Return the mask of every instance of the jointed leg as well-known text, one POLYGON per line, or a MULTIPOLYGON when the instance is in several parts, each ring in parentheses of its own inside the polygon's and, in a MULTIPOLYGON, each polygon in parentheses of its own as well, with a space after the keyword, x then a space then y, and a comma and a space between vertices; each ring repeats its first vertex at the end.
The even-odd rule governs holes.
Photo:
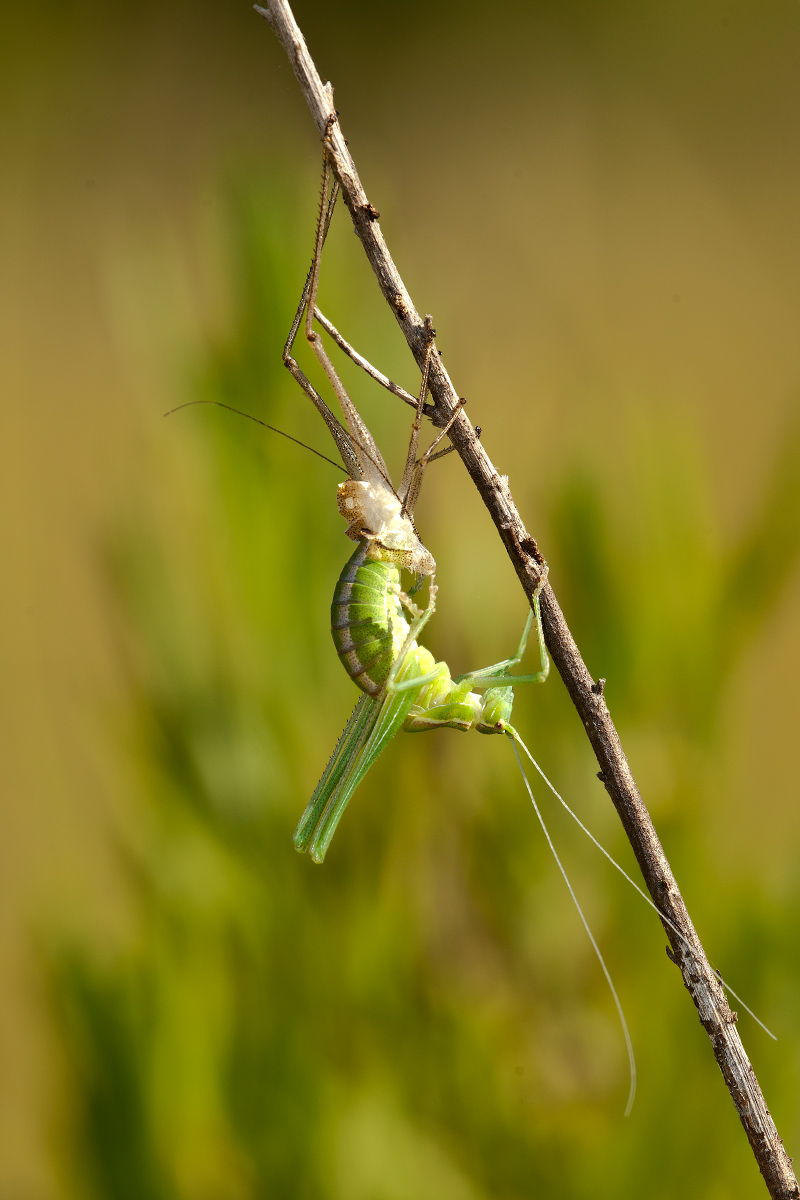
POLYGON ((425 400, 427 394, 430 363, 435 341, 435 331, 432 325, 432 318, 428 315, 425 319, 426 344, 419 395, 415 407, 415 416, 412 426, 406 462, 398 494, 403 501, 404 512, 413 516, 414 508, 419 485, 412 491, 415 475, 417 452, 425 400))
POLYGON ((308 303, 313 281, 319 270, 319 255, 330 225, 338 192, 338 182, 334 180, 331 186, 330 177, 331 173, 326 157, 324 161, 321 194, 314 256, 308 273, 299 305, 283 350, 283 362, 323 418, 336 444, 348 473, 353 479, 361 478, 361 468, 350 438, 331 410, 302 371, 292 355, 293 346, 308 303))
POLYGON ((352 479, 364 478, 364 463, 372 462, 380 476, 387 478, 386 468, 378 449, 347 394, 325 352, 318 334, 311 328, 316 301, 322 251, 332 218, 339 187, 331 169, 326 148, 323 150, 323 172, 314 253, 299 305, 283 351, 283 362, 324 419, 342 457, 347 471, 352 479), (298 366, 291 352, 304 315, 306 337, 332 384, 344 412, 347 428, 343 426, 298 366))
POLYGON ((318 257, 328 233, 339 191, 338 181, 334 178, 331 186, 330 178, 331 174, 326 156, 323 165, 323 176, 321 188, 320 207, 314 253, 304 286, 302 295, 288 336, 283 349, 283 358, 285 363, 290 358, 293 345, 307 305, 312 283, 312 275, 316 272, 318 277, 319 264, 318 257), (320 224, 322 227, 320 239, 320 224))
POLYGON ((430 315, 425 317, 425 326, 428 337, 424 359, 421 383, 402 482, 398 493, 403 502, 403 512, 413 518, 424 472, 428 464, 450 452, 454 447, 450 447, 436 454, 432 453, 451 428, 465 402, 462 398, 449 419, 420 458, 416 458, 425 400, 427 392, 431 358, 434 351, 435 333, 430 315))
MULTIPOLYGON (((387 377, 351 346, 319 308, 315 306, 314 317, 318 324, 323 328, 342 351, 374 381, 415 409, 419 407, 419 397, 414 397, 400 385, 387 377)), ((435 454, 430 453, 447 433, 454 419, 452 417, 445 427, 441 429, 421 459, 413 465, 418 468, 445 456, 455 450, 452 445, 435 454)), ((434 406, 423 404, 423 415, 430 415, 434 410, 434 406)), ((406 504, 407 511, 412 511, 411 504, 406 504)), ((415 499, 419 488, 418 484, 414 490, 415 499)), ((476 434, 480 435, 479 428, 476 434)))
POLYGON ((376 382, 401 399, 410 406, 416 408, 419 400, 386 376, 371 364, 350 345, 318 307, 315 307, 314 314, 316 320, 345 354, 360 367, 376 382))
POLYGON ((434 670, 407 680, 397 680, 397 676, 402 669, 407 655, 424 627, 435 611, 435 603, 438 587, 431 581, 427 607, 422 609, 414 603, 406 593, 398 591, 398 597, 412 619, 408 633, 401 649, 393 664, 385 685, 388 693, 400 692, 422 686, 433 681, 441 671, 439 663, 434 670))
POLYGON ((323 175, 313 257, 299 305, 283 350, 283 361, 325 421, 336 443, 350 477, 354 479, 370 478, 370 463, 386 483, 390 483, 387 468, 375 442, 352 402, 314 326, 315 319, 345 353, 375 380, 416 409, 403 478, 398 492, 405 514, 412 516, 419 491, 423 472, 429 462, 450 452, 452 446, 436 454, 432 453, 455 420, 457 411, 418 461, 416 457, 428 386, 429 370, 435 335, 429 316, 425 322, 428 335, 419 396, 415 398, 376 369, 350 346, 317 307, 317 298, 322 252, 332 218, 339 187, 331 168, 326 148, 324 148, 323 175), (345 417, 345 429, 299 367, 291 352, 302 322, 307 340, 335 391, 345 417))
POLYGON ((426 468, 430 463, 447 455, 456 449, 453 444, 434 454, 432 452, 447 434, 459 415, 466 402, 464 398, 460 398, 452 414, 446 423, 433 440, 428 448, 415 464, 408 495, 404 505, 404 510, 411 515, 413 515, 421 486, 423 474, 426 468))
MULTIPOLYGON (((352 402, 325 349, 320 336, 313 328, 314 314, 316 306, 322 250, 326 233, 324 216, 325 208, 325 194, 332 173, 327 154, 327 146, 324 146, 323 191, 318 222, 314 257, 308 283, 308 292, 305 310, 305 335, 314 353, 333 387, 341 406, 350 437, 383 478, 388 481, 388 471, 375 442, 352 402)), ((364 471, 360 470, 357 478, 363 477, 364 471)), ((339 185, 334 182, 332 186, 335 191, 339 185)))
POLYGON ((481 687, 510 686, 523 683, 544 682, 549 673, 550 663, 545 644, 540 611, 538 595, 534 600, 532 609, 528 617, 516 654, 510 658, 478 671, 465 673, 455 677, 454 682, 470 681, 481 687), (541 669, 537 673, 526 675, 513 675, 508 672, 521 661, 525 651, 529 634, 535 617, 536 623, 540 656, 541 669))

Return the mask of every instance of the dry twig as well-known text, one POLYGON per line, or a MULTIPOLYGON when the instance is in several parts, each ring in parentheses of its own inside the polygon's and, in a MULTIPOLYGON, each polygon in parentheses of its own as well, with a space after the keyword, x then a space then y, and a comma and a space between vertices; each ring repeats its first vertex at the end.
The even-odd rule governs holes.
MULTIPOLYGON (((496 526, 529 601, 539 589, 544 630, 548 649, 583 723, 598 762, 599 776, 618 812, 655 905, 670 920, 664 926, 676 962, 694 1002, 772 1198, 799 1200, 800 1191, 788 1156, 764 1100, 720 982, 708 962, 623 751, 603 695, 602 681, 596 684, 584 664, 549 583, 543 582, 547 566, 536 544, 523 525, 505 479, 499 476, 463 411, 458 414, 449 434, 496 526)), ((323 85, 286 0, 267 0, 267 7, 255 9, 269 21, 288 56, 317 127, 361 241, 384 295, 420 368, 426 344, 425 329, 389 253, 373 206, 368 202, 334 109, 331 84, 323 85)), ((432 420, 441 428, 458 405, 458 396, 437 354, 430 365, 429 389, 434 401, 432 420)))

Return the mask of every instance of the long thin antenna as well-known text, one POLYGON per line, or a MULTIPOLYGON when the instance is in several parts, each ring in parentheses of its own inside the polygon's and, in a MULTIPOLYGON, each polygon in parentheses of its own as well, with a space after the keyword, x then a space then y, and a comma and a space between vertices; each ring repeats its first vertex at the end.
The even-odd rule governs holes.
POLYGON ((339 471, 346 470, 342 463, 337 463, 300 440, 252 415, 237 409, 223 402, 212 400, 197 400, 182 404, 164 414, 165 418, 187 407, 206 404, 218 406, 250 420, 292 441, 333 466, 339 471))
MULTIPOLYGON (((544 782, 556 798, 589 839, 657 914, 676 934, 692 954, 693 953, 691 945, 674 922, 664 913, 658 907, 646 893, 601 844, 562 797, 532 755, 525 743, 517 734, 514 742, 520 745, 544 782)), ((722 977, 720 973, 715 971, 721 984, 725 989, 772 1039, 778 1041, 777 1037, 764 1023, 722 977)))
POLYGON ((517 749, 518 736, 509 735, 514 753, 533 807, 554 859, 562 875, 605 977, 616 1007, 625 1040, 629 1062, 630 1084, 629 1093, 624 1115, 628 1116, 632 1108, 636 1090, 637 1072, 634 1052, 628 1026, 619 997, 603 956, 586 918, 564 867, 554 845, 537 803, 517 749))

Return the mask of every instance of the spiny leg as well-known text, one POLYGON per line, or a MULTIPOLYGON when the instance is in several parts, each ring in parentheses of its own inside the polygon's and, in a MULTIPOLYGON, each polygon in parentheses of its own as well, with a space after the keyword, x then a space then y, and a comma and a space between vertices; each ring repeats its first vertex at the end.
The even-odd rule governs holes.
MULTIPOLYGON (((353 441, 375 467, 385 481, 389 482, 388 471, 378 448, 346 390, 325 349, 320 336, 313 327, 325 230, 323 217, 326 183, 331 173, 327 150, 327 132, 324 144, 323 194, 317 228, 316 247, 308 284, 308 294, 305 309, 305 335, 336 394, 344 414, 348 431, 353 441)), ((331 116, 329 126, 337 119, 331 116)), ((357 477, 361 478, 365 474, 363 469, 357 477)))
MULTIPOLYGON (((299 306, 283 351, 283 362, 323 418, 336 444, 351 480, 360 480, 374 472, 388 483, 388 475, 385 464, 372 437, 346 393, 322 349, 318 336, 314 333, 309 340, 316 355, 334 386, 344 412, 347 428, 342 425, 302 371, 291 353, 304 313, 307 334, 318 285, 322 250, 330 226, 340 185, 333 175, 325 144, 323 150, 323 171, 314 252, 299 306)), ((329 126, 336 118, 330 117, 329 126)))
POLYGON ((283 348, 283 362, 303 391, 312 402, 324 420, 336 444, 349 476, 354 480, 364 477, 360 461, 347 432, 305 375, 292 355, 294 343, 307 306, 314 276, 318 271, 319 255, 330 225, 338 192, 338 181, 331 182, 331 169, 324 155, 323 171, 314 255, 308 272, 300 302, 288 336, 283 348))
POLYGON ((318 216, 314 255, 307 275, 302 294, 291 328, 283 349, 283 356, 285 363, 289 358, 307 305, 312 282, 312 276, 316 268, 318 273, 318 258, 328 233, 339 191, 338 181, 334 178, 331 185, 331 171, 326 155, 323 155, 323 171, 320 198, 320 210, 318 216), (320 238, 320 225, 323 226, 320 238))
POLYGON ((343 351, 372 378, 415 408, 415 417, 399 496, 404 502, 403 512, 411 517, 418 495, 423 471, 427 463, 448 453, 452 447, 435 455, 431 453, 455 420, 455 413, 419 461, 416 456, 426 396, 429 370, 435 334, 429 315, 425 321, 428 336, 419 397, 415 398, 380 372, 350 346, 318 308, 317 299, 322 252, 334 211, 340 185, 333 175, 324 141, 323 154, 323 172, 314 253, 299 305, 283 350, 283 362, 323 417, 335 441, 351 478, 360 479, 370 473, 367 464, 371 463, 385 482, 390 483, 387 468, 375 442, 351 400, 313 325, 315 319, 343 351), (302 371, 291 353, 305 315, 304 331, 314 353, 333 387, 342 408, 347 425, 345 429, 302 371))

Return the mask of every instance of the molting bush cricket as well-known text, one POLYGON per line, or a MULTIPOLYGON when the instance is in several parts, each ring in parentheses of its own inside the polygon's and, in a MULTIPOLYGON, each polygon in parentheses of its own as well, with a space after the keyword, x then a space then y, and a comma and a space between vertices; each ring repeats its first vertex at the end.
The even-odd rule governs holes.
POLYGON ((536 595, 515 655, 485 668, 454 676, 417 640, 436 608, 435 561, 419 537, 413 517, 426 466, 454 449, 436 450, 459 410, 444 424, 426 451, 417 457, 432 354, 437 353, 431 317, 425 317, 426 343, 419 394, 415 397, 387 378, 350 346, 316 305, 323 248, 339 190, 325 148, 322 184, 313 258, 298 308, 283 350, 283 362, 326 422, 350 478, 338 487, 337 506, 348 524, 346 534, 358 544, 336 583, 331 610, 331 632, 341 664, 362 693, 295 830, 294 846, 321 864, 340 819, 353 793, 397 732, 424 732, 445 728, 506 736, 510 741, 529 796, 551 852, 564 879, 610 988, 626 1041, 631 1082, 625 1114, 631 1111, 636 1086, 636 1069, 630 1034, 614 984, 542 817, 520 757, 520 748, 564 808, 601 852, 683 941, 683 935, 594 837, 551 784, 510 721, 515 684, 544 682, 550 668, 536 595), (402 480, 395 491, 379 448, 349 396, 315 326, 319 326, 368 375, 415 410, 402 480), (297 364, 292 351, 301 327, 337 398, 344 417, 343 425, 297 364), (539 652, 539 669, 530 674, 512 674, 523 658, 534 620, 539 652), (400 588, 400 569, 416 575, 416 583, 407 593, 400 588), (428 579, 428 605, 419 608, 412 597, 428 579))

